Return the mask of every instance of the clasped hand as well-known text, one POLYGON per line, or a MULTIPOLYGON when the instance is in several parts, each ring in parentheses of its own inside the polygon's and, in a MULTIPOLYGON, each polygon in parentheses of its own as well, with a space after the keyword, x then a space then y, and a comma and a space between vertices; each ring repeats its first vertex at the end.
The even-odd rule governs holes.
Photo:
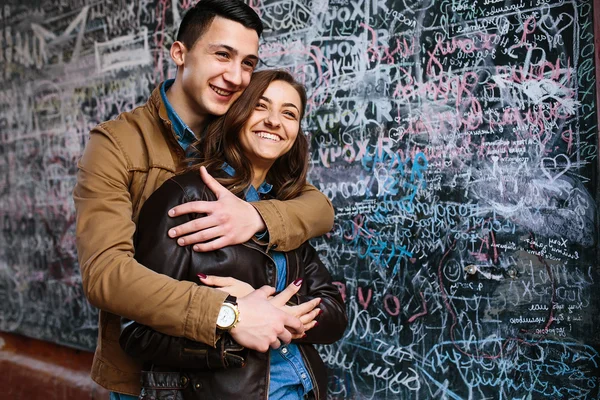
POLYGON ((255 290, 252 286, 235 278, 211 276, 203 277, 199 276, 202 283, 237 297, 240 311, 240 323, 230 332, 235 340, 246 347, 263 352, 267 351, 269 347, 276 349, 282 344, 290 343, 294 339, 299 339, 305 336, 305 332, 311 329, 317 325, 317 317, 322 311, 316 307, 320 304, 321 298, 314 298, 307 302, 296 305, 288 305, 289 300, 299 291, 302 281, 291 283, 282 291, 275 295, 274 287, 264 286, 255 290))

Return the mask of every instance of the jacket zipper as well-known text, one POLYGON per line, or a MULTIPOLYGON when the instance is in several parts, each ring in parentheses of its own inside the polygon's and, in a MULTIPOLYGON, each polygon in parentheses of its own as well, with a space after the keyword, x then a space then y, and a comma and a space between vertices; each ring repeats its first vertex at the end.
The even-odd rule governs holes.
POLYGON ((266 384, 265 396, 265 400, 268 400, 270 385, 270 352, 271 350, 269 348, 269 355, 267 358, 267 367, 266 371, 267 371, 266 378, 267 386, 266 384))
MULTIPOLYGON (((315 400, 319 400, 320 399, 319 395, 319 391, 318 384, 311 367, 302 345, 298 345, 298 349, 299 348, 302 355, 302 358, 306 367, 310 377, 313 384, 313 388, 314 396, 315 400)), ((295 260, 297 266, 295 275, 294 280, 298 279, 299 275, 300 267, 299 269, 300 262, 298 252, 294 252, 295 260)), ((287 265, 286 263, 288 275, 289 277, 289 259, 286 252, 286 255, 285 253, 287 265)), ((297 293, 295 296, 298 297, 297 293)))
MULTIPOLYGON (((277 282, 277 271, 276 264, 273 258, 267 253, 261 249, 248 244, 249 243, 242 243, 242 245, 255 250, 263 254, 269 258, 273 264, 275 279, 275 286, 277 282)), ((267 367, 266 382, 267 382, 265 394, 265 400, 268 400, 269 389, 270 385, 270 349, 269 351, 269 355, 267 358, 267 367)), ((311 368, 308 362, 305 362, 308 371, 314 386, 315 396, 315 400, 319 398, 317 389, 317 383, 311 368)), ((284 253, 286 260, 286 274, 288 278, 286 283, 286 287, 289 281, 290 282, 289 278, 290 274, 290 264, 288 254, 284 253)), ((303 360, 307 360, 306 356, 302 350, 302 346, 298 346, 303 356, 303 360)), ((298 272, 299 268, 296 268, 296 274, 295 279, 299 278, 298 277, 298 272)), ((294 252, 296 259, 297 265, 299 264, 296 253, 294 252)))
MULTIPOLYGON (((254 250, 259 252, 264 255, 272 261, 275 278, 275 285, 277 278, 277 270, 275 262, 272 257, 261 249, 253 246, 245 242, 241 244, 246 247, 254 250)), ((270 348, 267 358, 266 378, 266 382, 265 395, 264 400, 268 400, 269 391, 270 383, 270 348)))
POLYGON ((307 362, 307 358, 302 345, 298 345, 304 361, 306 361, 304 363, 309 373, 311 379, 313 383, 313 390, 315 398, 315 400, 319 400, 320 398, 318 384, 311 367, 309 362, 307 362))
POLYGON ((265 252, 261 249, 253 246, 246 243, 242 243, 242 245, 246 247, 254 250, 259 252, 264 255, 272 262, 275 281, 274 279, 274 284, 276 287, 277 277, 277 271, 276 264, 274 260, 269 254, 265 252))

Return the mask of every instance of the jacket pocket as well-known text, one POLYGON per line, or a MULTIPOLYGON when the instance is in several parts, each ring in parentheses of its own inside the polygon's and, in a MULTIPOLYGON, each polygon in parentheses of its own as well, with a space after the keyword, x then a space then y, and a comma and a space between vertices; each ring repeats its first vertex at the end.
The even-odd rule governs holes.
POLYGON ((193 358, 198 361, 204 359, 204 363, 196 363, 194 368, 201 369, 216 370, 234 368, 240 368, 246 365, 248 350, 244 347, 235 342, 229 334, 225 334, 217 341, 216 348, 195 341, 193 346, 187 346, 182 349, 182 358, 193 358))
POLYGON ((141 390, 139 400, 184 400, 183 391, 189 384, 189 378, 184 374, 180 372, 145 371, 144 371, 141 371, 141 390))

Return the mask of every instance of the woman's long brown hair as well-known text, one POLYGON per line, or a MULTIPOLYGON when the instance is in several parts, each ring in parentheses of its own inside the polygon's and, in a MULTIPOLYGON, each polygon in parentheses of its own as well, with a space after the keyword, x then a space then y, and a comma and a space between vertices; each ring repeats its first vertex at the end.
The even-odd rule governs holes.
MULTIPOLYGON (((254 110, 264 92, 273 81, 282 81, 291 85, 298 93, 301 99, 300 122, 304 114, 307 99, 304 87, 293 79, 291 74, 282 70, 263 70, 253 74, 250 84, 243 93, 232 105, 227 113, 210 123, 203 138, 192 145, 196 149, 198 156, 191 159, 192 164, 184 171, 199 170, 201 166, 205 166, 210 174, 233 193, 239 195, 252 183, 252 170, 250 161, 245 157, 240 140, 240 132, 254 110), (235 177, 224 177, 220 172, 225 161, 236 171, 235 177)), ((273 186, 273 195, 280 200, 287 200, 298 196, 306 183, 306 178, 308 167, 308 142, 300 127, 297 137, 292 147, 287 153, 276 160, 268 172, 266 181, 273 186)))

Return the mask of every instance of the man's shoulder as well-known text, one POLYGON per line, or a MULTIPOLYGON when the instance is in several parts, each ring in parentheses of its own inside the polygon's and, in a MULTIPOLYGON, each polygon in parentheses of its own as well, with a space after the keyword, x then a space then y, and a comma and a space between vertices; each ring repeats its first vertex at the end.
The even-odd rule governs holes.
POLYGON ((149 131, 156 130, 160 130, 163 123, 156 112, 146 103, 135 108, 135 109, 121 113, 115 118, 111 120, 105 121, 97 125, 92 131, 101 131, 115 138, 124 138, 130 136, 144 137, 149 131))
POLYGON ((98 131, 108 134, 113 137, 118 138, 129 136, 136 136, 143 137, 153 132, 162 132, 165 128, 165 123, 160 115, 160 110, 162 103, 159 87, 152 91, 146 102, 130 110, 122 112, 113 119, 102 122, 95 127, 91 132, 98 131))
POLYGON ((113 144, 130 159, 133 165, 157 164, 174 168, 173 162, 167 137, 170 128, 160 115, 159 111, 160 103, 155 102, 154 93, 145 104, 139 106, 132 110, 121 113, 114 119, 100 123, 91 130, 91 134, 100 134, 108 137, 113 144))

